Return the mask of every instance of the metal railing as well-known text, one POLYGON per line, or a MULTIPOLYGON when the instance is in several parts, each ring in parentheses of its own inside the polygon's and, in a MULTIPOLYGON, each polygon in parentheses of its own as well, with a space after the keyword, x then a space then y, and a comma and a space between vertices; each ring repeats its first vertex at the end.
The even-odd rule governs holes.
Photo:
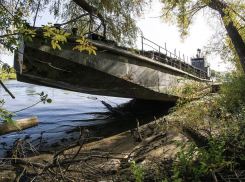
POLYGON ((173 53, 167 50, 166 42, 165 44, 165 48, 164 48, 157 44, 142 36, 141 38, 142 48, 141 55, 148 57, 155 61, 164 63, 181 70, 194 75, 201 78, 208 79, 207 72, 206 72, 188 63, 188 56, 185 62, 185 57, 183 53, 183 58, 181 58, 180 53, 179 51, 179 57, 176 53, 176 48, 173 53), (144 49, 145 45, 153 49, 149 51, 148 51, 144 49))

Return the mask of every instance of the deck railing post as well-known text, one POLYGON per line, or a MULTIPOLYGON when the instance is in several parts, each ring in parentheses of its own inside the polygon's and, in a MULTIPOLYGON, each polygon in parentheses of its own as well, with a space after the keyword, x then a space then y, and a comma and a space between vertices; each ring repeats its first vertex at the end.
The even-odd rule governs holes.
POLYGON ((142 49, 142 55, 144 55, 143 40, 143 36, 141 36, 142 49))
POLYGON ((158 59, 159 62, 161 58, 160 57, 160 45, 159 48, 159 59, 158 57, 159 61, 158 59))
POLYGON ((179 60, 179 69, 181 69, 181 60, 179 60))
POLYGON ((189 61, 189 57, 182 54, 183 57, 181 57, 181 54, 179 50, 179 55, 177 55, 177 50, 175 47, 174 52, 172 52, 168 51, 167 48, 166 41, 165 43, 165 47, 162 47, 155 43, 141 36, 142 50, 142 55, 144 55, 144 45, 152 47, 153 49, 152 53, 150 52, 148 53, 152 54, 152 60, 153 59, 157 61, 157 60, 161 62, 162 57, 161 56, 161 49, 165 49, 166 53, 166 56, 169 60, 167 64, 173 66, 182 70, 190 72, 198 77, 202 78, 206 78, 207 77, 207 73, 205 71, 195 68, 195 66, 192 66, 191 59, 191 57, 189 61), (149 42, 155 45, 156 46, 158 46, 158 49, 149 45, 145 43, 144 43, 144 39, 148 42, 149 42), (158 55, 157 57, 157 52, 159 52, 158 55), (183 61, 183 65, 182 63, 183 61))
POLYGON ((167 57, 167 52, 166 43, 165 44, 166 55, 167 57))

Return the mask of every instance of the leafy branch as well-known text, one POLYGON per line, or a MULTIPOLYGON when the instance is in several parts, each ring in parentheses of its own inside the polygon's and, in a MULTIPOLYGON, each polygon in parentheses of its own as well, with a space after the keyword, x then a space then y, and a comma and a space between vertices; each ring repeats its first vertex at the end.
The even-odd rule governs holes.
MULTIPOLYGON (((40 92, 42 93, 38 93, 36 94, 40 96, 40 101, 39 101, 36 103, 30 106, 25 108, 11 113, 7 110, 2 108, 0 108, 0 121, 6 122, 10 125, 14 124, 19 130, 21 130, 20 128, 12 118, 13 117, 19 116, 14 113, 16 113, 30 108, 38 104, 39 103, 43 102, 44 104, 47 103, 51 103, 52 101, 52 100, 48 98, 48 94, 44 94, 44 92, 40 92)), ((2 104, 2 107, 5 103, 3 99, 0 103, 2 104)))
POLYGON ((49 25, 44 26, 43 29, 47 31, 43 33, 45 38, 46 38, 46 42, 47 42, 47 38, 50 38, 51 40, 51 44, 53 48, 54 49, 59 48, 57 49, 61 50, 61 48, 59 44, 57 43, 61 42, 63 45, 65 41, 66 43, 67 41, 66 37, 70 35, 72 33, 64 33, 64 29, 60 31, 59 29, 49 26, 50 25, 53 23, 48 23, 49 25))
POLYGON ((84 36, 82 36, 82 40, 79 39, 75 41, 78 42, 80 45, 75 46, 73 49, 73 50, 77 50, 76 49, 80 52, 82 52, 84 50, 88 51, 90 56, 92 52, 95 56, 96 54, 96 52, 97 48, 95 47, 90 43, 88 41, 84 36))

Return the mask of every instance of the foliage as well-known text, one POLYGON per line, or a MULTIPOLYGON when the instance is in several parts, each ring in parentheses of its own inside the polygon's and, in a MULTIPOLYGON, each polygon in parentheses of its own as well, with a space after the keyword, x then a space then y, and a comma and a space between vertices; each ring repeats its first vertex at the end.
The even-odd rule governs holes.
POLYGON ((9 72, 10 70, 10 66, 6 63, 5 62, 2 66, 2 70, 5 71, 9 72))
MULTIPOLYGON (((17 46, 18 48, 18 42, 20 41, 27 36, 29 38, 27 35, 30 32, 26 32, 24 26, 25 28, 26 21, 24 17, 28 17, 30 15, 29 14, 26 10, 26 6, 28 5, 20 2, 19 6, 15 6, 15 8, 12 7, 14 6, 9 6, 9 2, 8 1, 4 1, 0 3, 0 30, 1 34, 0 39, 0 44, 2 44, 5 49, 12 52, 14 51, 14 47, 12 46, 17 46), (21 31, 25 34, 22 36, 17 36, 19 31, 21 31)), ((1 50, 4 51, 4 49, 1 50)))
POLYGON ((137 165, 136 165, 135 161, 132 161, 131 165, 130 167, 133 174, 133 178, 135 178, 135 181, 138 182, 142 182, 144 180, 144 176, 146 173, 144 172, 145 168, 141 166, 137 165))
MULTIPOLYGON (((29 28, 26 20, 24 19, 30 16, 30 11, 31 5, 35 2, 31 1, 26 1, 22 2, 17 0, 15 3, 15 8, 11 8, 11 6, 9 6, 9 2, 0 2, 0 8, 1 12, 0 15, 1 19, 0 20, 0 30, 1 34, 0 39, 0 44, 2 44, 3 50, 7 50, 13 53, 16 49, 20 47, 20 43, 24 40, 25 41, 33 41, 32 39, 36 34, 36 30, 32 28, 32 29, 29 28)), ((44 30, 43 35, 46 39, 46 44, 48 39, 50 40, 52 48, 61 50, 61 47, 59 43, 67 42, 67 37, 72 33, 67 33, 64 29, 60 31, 58 28, 52 27, 52 23, 48 23, 48 25, 43 26, 44 30)), ((95 53, 96 48, 90 44, 86 44, 85 48, 91 55, 91 51, 95 53)), ((24 70, 23 62, 21 64, 24 70)), ((18 53, 18 51, 15 52, 18 53)))
POLYGON ((9 113, 9 111, 5 109, 1 108, 0 109, 0 121, 6 122, 11 125, 13 124, 20 130, 21 130, 19 126, 17 125, 15 121, 14 122, 12 118, 13 116, 17 116, 17 115, 13 113, 9 113))
POLYGON ((220 101, 222 105, 226 108, 228 112, 232 112, 232 113, 236 112, 237 108, 239 107, 241 103, 245 103, 245 78, 243 74, 241 74, 233 73, 233 74, 230 79, 221 86, 221 88, 220 93, 221 97, 220 101))
MULTIPOLYGON (((125 45, 133 45, 137 37, 137 33, 140 33, 139 29, 136 24, 136 20, 142 17, 146 8, 150 7, 152 0, 109 0, 105 1, 89 0, 74 0, 70 1, 50 0, 40 0, 39 2, 31 0, 24 1, 20 1, 25 7, 24 9, 31 14, 35 14, 43 11, 49 7, 50 13, 54 13, 54 17, 55 17, 64 21, 71 21, 66 28, 70 29, 74 27, 78 28, 79 35, 83 35, 89 33, 95 33, 99 34, 104 35, 110 39, 125 45), (86 14, 88 14, 77 19, 77 21, 72 21, 71 20, 86 14)), ((12 0, 17 4, 16 6, 20 4, 18 0, 12 0)))
MULTIPOLYGON (((59 45, 60 41, 63 45, 66 41, 67 43, 67 37, 72 34, 70 33, 65 33, 65 31, 64 29, 60 30, 56 28, 51 26, 52 24, 53 23, 48 23, 48 25, 44 26, 43 27, 44 31, 45 30, 43 34, 46 39, 45 41, 47 44, 47 40, 50 39, 51 41, 52 48, 54 49, 59 48, 57 49, 61 50, 61 46, 59 45)), ((77 39, 76 42, 80 43, 78 44, 81 44, 76 46, 72 49, 75 50, 77 49, 80 53, 81 52, 84 50, 88 51, 89 55, 92 53, 95 55, 96 55, 96 50, 98 49, 91 44, 93 43, 89 43, 85 36, 81 36, 83 37, 81 39, 77 39)))
MULTIPOLYGON (((172 181, 171 182, 180 182, 182 181, 181 178, 177 178, 179 179, 175 179, 172 181)), ((161 182, 169 182, 171 181, 169 181, 166 179, 163 181, 161 182)))
MULTIPOLYGON (((216 10, 211 7, 213 4, 217 4, 221 2, 220 1, 202 0, 198 1, 188 0, 179 1, 169 0, 161 0, 161 1, 163 5, 162 11, 163 13, 162 17, 161 17, 163 21, 170 23, 177 23, 182 38, 183 38, 188 35, 189 31, 189 27, 193 24, 194 16, 198 14, 201 10, 205 11, 207 8, 206 14, 211 14, 213 18, 220 18, 217 14, 216 10)), ((232 22, 238 27, 244 24, 242 17, 245 13, 243 9, 245 7, 245 3, 241 1, 232 1, 230 0, 225 2, 226 8, 225 6, 224 12, 225 16, 222 21, 223 21, 225 26, 226 25, 230 23, 228 22, 232 22)))
POLYGON ((87 12, 92 14, 92 16, 87 16, 80 19, 80 21, 72 22, 69 26, 70 28, 77 27, 80 34, 84 35, 82 34, 89 32, 94 32, 103 35, 105 30, 106 36, 109 40, 113 40, 119 43, 126 45, 133 45, 137 36, 139 29, 136 24, 136 19, 142 17, 145 8, 150 6, 152 0, 140 0, 142 1, 134 0, 112 0, 102 1, 92 0, 80 1, 89 5, 95 12, 86 11, 86 9, 78 5, 77 0, 70 1, 62 4, 58 5, 58 0, 56 0, 51 7, 54 14, 58 17, 60 16, 64 21, 68 21, 79 15, 87 13, 87 12), (63 12, 61 10, 63 6, 63 12), (89 22, 90 26, 87 26, 89 22))
POLYGON ((58 44, 60 41, 63 45, 65 41, 66 42, 67 42, 67 38, 65 38, 71 34, 72 33, 64 33, 64 29, 60 31, 60 30, 54 27, 55 28, 51 27, 49 27, 53 24, 51 23, 47 23, 50 25, 43 26, 43 28, 45 31, 43 34, 46 39, 46 43, 47 42, 47 38, 50 38, 51 40, 51 44, 53 49, 59 48, 57 49, 61 50, 61 48, 59 44, 58 44))
POLYGON ((10 67, 7 63, 4 63, 2 67, 1 69, 0 67, 0 78, 1 80, 16 79, 16 76, 15 69, 10 67))
POLYGON ((48 94, 44 94, 44 92, 40 92, 42 93, 38 93, 36 94, 40 96, 40 101, 39 101, 31 106, 28 107, 12 113, 11 114, 8 110, 1 108, 5 103, 4 98, 0 103, 1 103, 0 112, 0 121, 6 122, 11 125, 13 124, 20 130, 21 130, 20 128, 12 118, 12 117, 16 117, 17 115, 15 113, 19 112, 34 106, 41 102, 46 103, 51 103, 52 101, 52 100, 48 98, 48 94))
MULTIPOLYGON (((30 29, 27 24, 26 18, 30 15, 30 8, 33 2, 34 1, 14 1, 10 2, 6 1, 1 1, 0 4, 0 34, 0 43, 3 49, 12 52, 24 54, 16 50, 20 48, 20 44, 23 40, 26 41, 33 41, 32 39, 36 34, 36 29, 30 29)), ((70 35, 70 33, 65 33, 64 29, 60 31, 60 30, 56 28, 51 26, 53 24, 49 23, 48 25, 43 27, 44 30, 43 35, 47 40, 51 40, 51 44, 53 49, 57 48, 61 51, 61 47, 59 43, 65 44, 63 43, 67 41, 66 37, 70 35)), ((1 108, 0 113, 1 111, 0 119, 5 122, 16 125, 20 129, 12 119, 13 116, 17 116, 13 113, 9 113, 6 109, 1 108)), ((0 79, 3 80, 9 77, 10 75, 15 74, 13 70, 6 64, 4 64, 0 72, 0 79)), ((83 46, 85 51, 86 49, 90 55, 92 51, 95 54, 96 48, 87 42, 83 46)), ((40 94, 40 102, 46 103, 51 103, 51 99, 47 99, 48 95, 45 96, 43 92, 40 94)), ((22 61, 18 60, 24 70, 26 68, 22 61)), ((87 41, 83 36, 83 42, 87 41)), ((36 102, 33 106, 37 104, 36 102)), ((16 76, 13 77, 16 78, 16 76)))
POLYGON ((200 180, 199 178, 211 171, 223 166, 228 166, 226 167, 234 171, 234 166, 237 165, 237 161, 245 160, 245 135, 244 131, 245 125, 245 103, 244 96, 245 80, 243 73, 233 72, 231 76, 227 77, 227 81, 223 83, 218 94, 206 93, 200 90, 207 89, 207 85, 203 87, 198 84, 193 84, 184 79, 184 89, 180 90, 180 97, 176 105, 173 110, 172 116, 172 120, 169 120, 169 124, 174 126, 178 129, 182 131, 187 128, 193 131, 199 137, 208 139, 208 144, 204 147, 199 147, 193 142, 184 144, 181 149, 175 156, 179 162, 175 164, 173 180, 186 179, 196 181, 200 180), (231 152, 228 157, 227 155, 226 151, 231 152), (201 98, 198 100, 192 101, 196 98, 201 98))
POLYGON ((2 81, 12 79, 16 79, 16 74, 14 69, 12 68, 10 72, 9 73, 5 71, 0 71, 0 77, 2 81))
POLYGON ((89 56, 92 52, 95 56, 96 55, 96 51, 94 51, 98 49, 97 48, 91 45, 93 44, 89 43, 87 39, 86 40, 84 36, 82 36, 82 40, 76 40, 76 43, 77 41, 80 45, 75 46, 73 49, 73 50, 77 50, 76 49, 80 52, 83 52, 81 51, 85 50, 89 52, 89 56))
POLYGON ((212 70, 211 71, 211 76, 215 77, 216 78, 216 82, 225 82, 229 81, 232 75, 232 73, 230 72, 226 72, 222 73, 218 71, 212 70))
POLYGON ((48 99, 48 94, 44 94, 44 92, 40 92, 42 93, 38 93, 36 94, 40 96, 40 101, 44 103, 44 105, 47 101, 47 103, 51 103, 53 101, 50 99, 48 99))
MULTIPOLYGON (((177 179, 182 178, 188 179, 188 181, 200 181, 200 177, 201 177, 208 174, 208 172, 216 169, 224 165, 231 168, 232 168, 233 161, 227 161, 226 162, 224 153, 225 149, 225 143, 224 141, 220 142, 214 139, 209 138, 209 141, 207 146, 198 148, 196 144, 194 142, 186 143, 182 146, 181 145, 181 150, 175 154, 175 158, 178 162, 179 163, 175 163, 173 173, 174 171, 173 179, 177 179)), ((176 142, 178 148, 180 145, 180 141, 176 142)))
POLYGON ((219 0, 184 0, 180 1, 170 0, 161 0, 163 6, 162 10, 163 14, 161 18, 163 21, 168 22, 174 24, 176 23, 179 29, 180 35, 183 40, 188 35, 190 27, 193 23, 195 17, 202 9, 207 19, 211 19, 213 20, 208 22, 210 23, 214 22, 213 29, 219 32, 213 37, 212 44, 207 48, 207 52, 216 52, 221 53, 222 57, 227 60, 231 60, 236 63, 240 62, 245 74, 245 55, 244 51, 245 45, 245 10, 244 12, 245 3, 244 1, 236 0, 229 0, 225 1, 219 0), (222 29, 225 31, 220 31, 222 29))

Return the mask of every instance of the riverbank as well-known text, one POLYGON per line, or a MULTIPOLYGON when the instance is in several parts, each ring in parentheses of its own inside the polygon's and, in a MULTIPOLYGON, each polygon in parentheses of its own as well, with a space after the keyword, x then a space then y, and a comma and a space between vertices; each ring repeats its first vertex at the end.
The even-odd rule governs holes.
MULTIPOLYGON (((218 139, 217 132, 221 134, 216 125, 212 128, 212 132, 217 139, 209 139, 204 124, 215 124, 218 120, 221 122, 222 118, 216 116, 217 121, 206 122, 198 128, 197 122, 187 123, 194 120, 196 116, 194 113, 189 113, 187 108, 182 108, 170 114, 143 125, 136 123, 132 129, 126 131, 107 138, 101 139, 99 135, 91 136, 88 129, 81 129, 80 134, 73 142, 56 151, 50 151, 40 155, 31 147, 28 142, 20 140, 13 145, 12 155, 9 157, 14 159, 5 159, 0 166, 1 173, 0 178, 12 181, 19 179, 23 181, 31 179, 36 179, 33 181, 51 181, 55 179, 66 181, 160 181, 169 181, 167 182, 179 181, 213 181, 217 182, 223 178, 229 180, 233 174, 238 174, 232 179, 238 179, 244 176, 241 172, 245 169, 243 163, 236 158, 236 163, 233 162, 234 156, 231 152, 234 148, 224 148, 224 143, 218 139), (26 151, 31 152, 34 157, 25 157, 26 151), (18 146, 25 146, 25 152, 23 147, 18 149, 18 146), (196 173, 191 172, 195 169, 196 173)), ((189 109, 194 108, 200 112, 205 111, 205 105, 210 105, 210 101, 214 101, 217 95, 211 95, 200 100, 196 100, 188 105, 189 109)), ((204 121, 208 121, 207 114, 204 121)))
MULTIPOLYGON (((12 161, 13 165, 7 164, 0 166, 1 171, 0 178, 12 181, 19 179, 24 180, 22 179, 32 178, 37 175, 37 171, 42 172, 37 176, 35 181, 50 181, 51 179, 47 173, 54 175, 52 171, 59 170, 57 178, 62 178, 62 174, 65 180, 92 181, 100 181, 108 179, 115 181, 123 181, 123 176, 130 178, 132 172, 130 167, 132 161, 148 163, 153 160, 170 162, 174 155, 179 150, 174 143, 174 141, 179 140, 182 142, 187 142, 188 140, 185 136, 179 133, 167 130, 166 120, 162 118, 150 123, 135 128, 114 136, 90 143, 86 143, 91 139, 95 139, 89 137, 86 130, 82 131, 80 138, 73 144, 69 145, 66 150, 62 150, 58 151, 54 154, 46 154, 12 161), (112 174, 111 167, 107 168, 108 162, 113 160, 118 162, 120 167, 116 168, 112 167, 113 171, 113 176, 112 174), (67 167, 69 168, 67 172, 63 172, 67 167)), ((162 178, 162 173, 157 176, 162 178)), ((16 154, 21 154, 19 150, 16 154)), ((148 176, 149 178, 153 178, 153 176, 148 176)))
MULTIPOLYGON (((38 108, 35 113, 45 114, 47 121, 42 117, 43 123, 48 121, 46 128, 35 129, 34 136, 28 132, 21 138, 19 134, 15 134, 10 137, 15 141, 13 146, 9 146, 9 155, 0 162, 0 169, 6 179, 11 175, 16 181, 19 176, 23 182, 29 179, 36 179, 33 181, 52 181, 56 180, 71 181, 103 181, 107 180, 120 181, 158 181, 162 182, 191 181, 216 181, 223 178, 229 181, 230 177, 226 174, 234 173, 233 179, 243 178, 242 172, 245 168, 243 156, 245 156, 243 138, 245 112, 242 104, 234 113, 229 113, 225 106, 227 97, 223 95, 201 92, 201 99, 196 100, 196 93, 191 102, 182 97, 172 109, 172 113, 166 116, 154 114, 166 112, 172 107, 165 103, 138 101, 131 100, 126 106, 115 104, 115 107, 109 107, 112 101, 93 98, 93 104, 89 103, 92 109, 95 103, 102 105, 106 112, 100 113, 93 113, 97 118, 87 118, 92 125, 79 125, 86 120, 81 120, 81 116, 88 113, 81 114, 81 109, 77 110, 78 119, 70 119, 75 115, 73 110, 79 107, 76 96, 73 101, 70 97, 65 103, 63 98, 67 98, 67 94, 60 97, 62 107, 67 103, 77 103, 64 109, 60 113, 48 112, 47 106, 38 108), (61 128, 57 126, 61 122, 54 123, 56 116, 64 118, 68 109, 69 121, 61 128), (52 125, 65 132, 58 138, 52 125), (177 147, 178 143, 176 140, 180 140, 180 146, 184 143, 182 148, 177 147), (60 142, 55 146, 50 146, 49 143, 60 142), (150 108, 154 111, 159 110, 159 112, 151 113, 150 108), (138 110, 132 106, 141 106, 138 110), (102 117, 102 123, 96 121, 102 117), (49 133, 46 129, 51 130, 55 133, 49 133), (117 108, 121 111, 113 113, 117 108), (68 126, 78 124, 72 128, 68 126), (71 139, 68 133, 73 134, 71 139), (14 140, 13 136, 20 137, 14 140), (107 108, 112 108, 110 113, 107 108), (159 119, 153 120, 154 116, 159 119), (44 136, 48 133, 49 138, 44 136)), ((29 89, 22 87, 34 96, 36 89, 31 85, 29 89)), ((16 93, 24 93, 18 88, 16 93)), ((54 97, 60 92, 55 91, 54 97)), ((54 102, 52 107, 57 107, 54 102)), ((16 104, 10 104, 12 108, 16 104)))
MULTIPOLYGON (((96 129, 90 128, 91 132, 81 129, 80 134, 73 142, 57 151, 51 151, 46 148, 46 154, 39 155, 32 149, 26 141, 18 141, 13 147, 12 154, 8 157, 18 158, 12 162, 12 166, 6 163, 0 168, 2 176, 0 176, 13 181, 17 179, 31 179, 35 178, 35 181, 53 181, 50 177, 70 181, 74 180, 81 181, 101 181, 109 179, 113 181, 126 181, 124 180, 134 181, 136 173, 140 172, 142 166, 146 171, 138 174, 138 178, 143 178, 150 181, 157 178, 158 180, 171 179, 173 167, 174 155, 181 150, 176 147, 175 141, 180 141, 182 144, 191 140, 180 132, 175 132, 169 123, 173 115, 168 115, 145 124, 141 122, 127 123, 126 120, 122 123, 108 123, 100 130, 101 132, 93 133, 96 129), (27 153, 17 148, 18 144, 20 146, 24 145, 27 150, 38 156, 19 158, 27 153), (130 127, 126 131, 119 134, 114 134, 124 127, 130 127), (135 166, 132 168, 132 161, 135 161, 135 166), (108 136, 102 140, 101 136, 108 136), (91 141, 99 139, 99 141, 91 141), (40 171, 39 175, 36 171, 40 171)), ((132 102, 136 105, 142 105, 142 102, 132 102)), ((164 108, 160 105, 155 108, 164 108)), ((148 101, 148 107, 151 105, 148 101)))
MULTIPOLYGON (((103 155, 109 151, 111 151, 110 155, 116 153, 117 156, 119 152, 123 155, 131 152, 140 142, 136 130, 138 130, 136 121, 138 121, 141 134, 143 140, 151 136, 158 136, 154 140, 157 146, 163 145, 161 139, 166 138, 166 128, 160 127, 164 122, 164 120, 157 120, 149 123, 154 117, 158 118, 169 110, 175 103, 160 102, 139 100, 131 100, 131 101, 115 108, 118 109, 122 112, 116 112, 114 113, 108 112, 107 119, 118 118, 117 120, 107 122, 99 125, 87 126, 86 128, 90 130, 88 138, 84 136, 83 140, 79 140, 79 146, 82 142, 82 149, 78 156, 83 158, 88 155, 89 151, 98 152, 103 155), (152 117, 151 110, 155 111, 152 117), (133 115, 134 120, 130 119, 133 115), (118 116, 118 113, 124 114, 118 116), (165 134, 161 132, 165 130, 165 134), (109 138, 102 139, 107 136, 109 138)), ((77 134, 72 140, 65 136, 59 141, 56 137, 52 137, 52 139, 46 140, 42 138, 44 133, 42 133, 40 138, 35 141, 41 145, 36 145, 35 142, 29 143, 30 139, 32 135, 23 139, 16 140, 10 153, 6 157, 16 158, 23 157, 33 162, 41 163, 49 158, 53 158, 55 157, 54 153, 57 153, 72 143, 76 145, 78 144, 79 132, 85 127, 76 127, 75 129, 66 131, 67 133, 77 134), (27 151, 23 151, 16 146, 23 146, 27 151), (35 147, 40 153, 33 153, 35 147), (38 155, 35 157, 29 157, 34 155, 38 155), (52 144, 56 144, 52 146, 48 144, 52 144)), ((27 177, 33 177, 34 173, 28 170, 22 165, 20 161, 12 165, 6 165, 9 161, 3 160, 0 165, 1 166, 0 170, 2 175, 6 180, 11 176, 16 180, 23 170, 24 168, 30 176, 27 177), (8 171, 12 167, 12 172, 8 171)), ((68 156, 74 156, 71 151, 78 151, 77 147, 74 147, 66 151, 65 158, 68 156)), ((97 167, 103 161, 97 161, 98 156, 94 158, 94 156, 90 158, 98 162, 97 167)), ((148 153, 153 149, 151 149, 146 152, 148 153)), ((130 156, 129 160, 133 160, 130 156)), ((126 164, 130 166, 130 162, 126 164)))

